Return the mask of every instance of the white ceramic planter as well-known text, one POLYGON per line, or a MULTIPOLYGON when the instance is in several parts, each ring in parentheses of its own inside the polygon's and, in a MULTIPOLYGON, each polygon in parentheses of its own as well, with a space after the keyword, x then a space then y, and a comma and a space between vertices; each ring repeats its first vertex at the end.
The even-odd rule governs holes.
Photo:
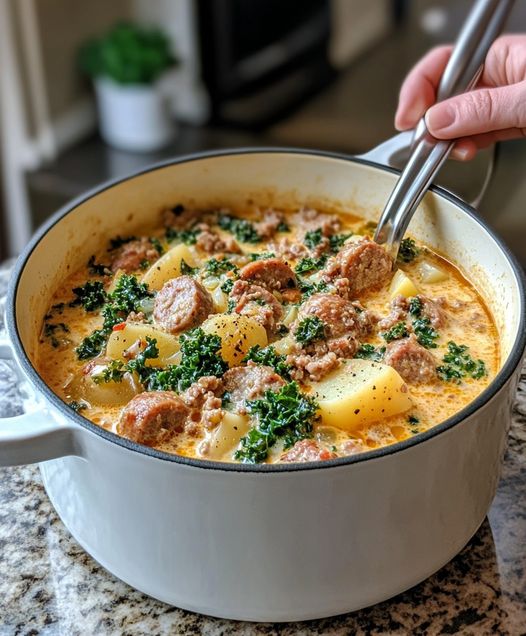
POLYGON ((0 355, 10 349, 38 398, 32 412, 11 420, 0 420, 0 465, 39 462, 46 491, 62 520, 81 545, 107 569, 131 585, 170 604, 216 616, 259 621, 304 620, 347 612, 388 598, 416 584, 444 565, 466 544, 482 522, 495 493, 510 420, 510 408, 525 347, 524 292, 521 273, 513 258, 465 203, 438 189, 427 195, 410 228, 412 234, 459 263, 488 299, 499 329, 502 357, 499 375, 475 401, 441 425, 401 443, 359 455, 314 464, 246 466, 182 458, 141 446, 100 428, 75 413, 47 388, 33 366, 40 325, 51 295, 67 271, 82 265, 106 237, 141 226, 165 206, 180 203, 201 207, 241 205, 250 198, 264 205, 343 205, 370 219, 377 218, 397 175, 372 163, 321 153, 279 150, 238 150, 182 158, 106 186, 70 204, 43 227, 16 264, 6 307, 10 344, 0 344, 0 355))
POLYGON ((153 151, 167 145, 175 136, 176 126, 170 111, 170 100, 163 88, 162 79, 151 85, 120 85, 108 79, 98 79, 95 83, 99 119, 100 131, 103 138, 107 143, 119 149, 130 151, 145 152, 153 151))

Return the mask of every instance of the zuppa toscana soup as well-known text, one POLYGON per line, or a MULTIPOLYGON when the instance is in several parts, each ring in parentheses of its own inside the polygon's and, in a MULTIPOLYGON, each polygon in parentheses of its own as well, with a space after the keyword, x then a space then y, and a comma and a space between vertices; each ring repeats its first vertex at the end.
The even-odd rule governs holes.
POLYGON ((404 239, 396 264, 370 237, 375 227, 348 213, 334 214, 312 209, 285 211, 248 206, 242 214, 223 210, 193 210, 179 205, 163 212, 162 222, 133 236, 117 235, 57 289, 43 322, 38 361, 40 373, 51 388, 74 409, 98 425, 130 440, 174 454, 231 462, 260 463, 320 461, 355 454, 401 441, 440 423, 472 401, 496 375, 499 362, 498 338, 492 318, 476 289, 452 263, 411 238, 404 239))

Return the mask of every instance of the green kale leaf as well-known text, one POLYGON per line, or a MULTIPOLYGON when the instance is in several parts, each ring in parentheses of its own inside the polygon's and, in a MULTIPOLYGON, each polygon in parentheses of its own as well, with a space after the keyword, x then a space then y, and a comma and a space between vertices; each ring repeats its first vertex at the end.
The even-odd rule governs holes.
POLYGON ((180 264, 181 274, 183 275, 192 276, 198 272, 199 271, 199 267, 192 267, 183 259, 182 258, 180 264))
POLYGON ((193 230, 189 229, 185 230, 178 230, 172 227, 167 227, 165 234, 165 238, 170 242, 176 241, 181 242, 187 245, 195 245, 197 241, 198 230, 193 230))
POLYGON ((257 417, 257 426, 253 427, 241 440, 241 447, 234 455, 235 459, 244 463, 260 463, 266 461, 270 449, 279 441, 283 442, 284 449, 290 448, 298 441, 312 436, 313 424, 317 417, 318 405, 314 399, 301 393, 296 382, 290 382, 274 392, 270 390, 266 391, 262 399, 247 402, 247 407, 251 415, 257 417))
POLYGON ((132 359, 127 363, 126 367, 128 371, 136 373, 141 383, 145 384, 153 371, 153 368, 146 366, 146 360, 158 358, 159 354, 159 350, 157 346, 157 341, 147 336, 146 339, 146 346, 132 359))
POLYGON ((99 355, 102 351, 106 343, 108 336, 108 331, 101 329, 99 329, 94 331, 82 341, 80 345, 76 349, 76 353, 79 360, 85 360, 93 358, 99 355))
POLYGON ((148 286, 144 283, 139 282, 134 275, 124 274, 116 282, 114 290, 108 294, 108 301, 104 306, 102 310, 102 314, 104 318, 103 328, 109 331, 117 324, 125 320, 129 313, 133 311, 139 311, 141 301, 154 295, 148 291, 148 286))
POLYGON ((432 327, 430 319, 426 317, 418 318, 412 322, 415 335, 419 343, 426 348, 436 348, 437 346, 435 340, 439 338, 439 333, 432 327))
POLYGON ((316 258, 310 257, 305 257, 301 259, 298 263, 295 268, 295 272, 298 274, 304 274, 310 272, 316 271, 320 269, 324 266, 327 261, 327 256, 324 254, 316 258))
POLYGON ((382 360, 385 352, 385 347, 375 347, 374 345, 365 343, 366 344, 362 344, 354 356, 355 358, 371 360, 377 362, 382 360))
POLYGON ((70 401, 68 404, 69 407, 73 409, 77 413, 88 408, 86 403, 77 401, 70 401))
POLYGON ((221 285, 221 289, 224 293, 229 294, 231 291, 233 287, 234 283, 233 279, 229 278, 227 278, 221 285))
POLYGON ((417 246, 415 241, 410 238, 405 238, 401 241, 397 259, 402 262, 407 263, 411 262, 418 257, 421 251, 417 246))
POLYGON ((321 228, 320 228, 306 232, 304 239, 304 244, 310 249, 314 249, 321 241, 323 237, 321 228))
POLYGON ((409 298, 409 311, 410 315, 416 318, 420 318, 423 308, 423 304, 420 298, 416 296, 409 298))
POLYGON ((294 334, 296 340, 302 344, 307 345, 325 338, 325 324, 318 316, 308 316, 299 322, 294 334))
POLYGON ((406 324, 404 321, 400 321, 388 330, 379 334, 388 342, 410 336, 406 324))
POLYGON ((53 348, 57 348, 61 345, 61 340, 57 337, 59 333, 69 333, 70 331, 69 327, 63 322, 57 323, 51 323, 45 322, 43 332, 44 337, 48 338, 53 348))
POLYGON ((164 249, 159 239, 155 237, 153 237, 149 239, 152 245, 159 255, 159 256, 163 254, 164 253, 164 249))
POLYGON ((275 253, 273 252, 264 252, 260 253, 249 253, 248 255, 250 259, 250 261, 265 260, 273 258, 275 258, 275 253))
POLYGON ((74 288, 72 290, 76 297, 69 305, 72 306, 82 305, 86 311, 93 311, 101 307, 106 301, 107 297, 105 292, 103 283, 99 281, 87 281, 83 286, 74 288))
POLYGON ((111 269, 109 265, 105 265, 100 263, 96 263, 94 255, 92 255, 88 261, 88 270, 91 275, 106 276, 111 274, 111 269))
POLYGON ((244 362, 250 361, 273 368, 278 374, 288 381, 291 379, 290 373, 291 369, 290 365, 286 364, 286 356, 277 353, 274 347, 270 345, 261 350, 260 345, 256 345, 251 347, 243 361, 244 362))
POLYGON ((458 345, 452 341, 448 341, 448 352, 444 355, 443 360, 444 364, 437 368, 438 375, 444 381, 448 381, 460 383, 463 378, 468 377, 475 379, 479 379, 488 375, 484 361, 480 360, 474 360, 469 353, 469 348, 465 345, 458 345))
POLYGON ((230 271, 237 272, 238 270, 237 266, 228 258, 219 259, 213 258, 206 262, 205 267, 205 273, 212 276, 218 276, 222 274, 230 271))
POLYGON ((253 244, 261 242, 261 238, 257 232, 255 226, 247 220, 238 218, 230 215, 222 214, 218 220, 218 225, 224 230, 233 234, 238 241, 245 243, 251 243, 253 244))
POLYGON ((303 296, 303 297, 307 298, 316 293, 321 293, 327 291, 328 287, 327 283, 325 281, 321 281, 318 283, 308 281, 298 276, 297 278, 298 282, 298 286, 303 296))
POLYGON ((347 233, 345 234, 333 235, 329 237, 329 243, 331 252, 336 253, 343 245, 346 240, 352 236, 352 233, 347 233))
POLYGON ((107 251, 113 251, 117 249, 123 245, 135 240, 137 240, 137 236, 122 237, 118 235, 114 238, 110 239, 110 246, 107 251))
POLYGON ((124 321, 131 311, 140 311, 144 300, 153 296, 146 284, 140 283, 134 275, 123 274, 116 282, 114 290, 105 296, 107 301, 102 308, 103 324, 101 329, 97 329, 84 339, 76 349, 77 357, 81 360, 93 358, 101 353, 114 326, 124 321))
POLYGON ((220 354, 221 344, 221 339, 218 335, 207 334, 200 328, 196 328, 181 335, 180 339, 181 347, 181 361, 179 365, 173 365, 161 370, 156 370, 150 373, 146 383, 147 390, 167 390, 184 391, 201 377, 208 376, 222 376, 228 368, 228 364, 224 361, 220 354))
POLYGON ((121 382, 123 377, 126 372, 126 365, 120 360, 111 360, 100 373, 91 375, 91 379, 97 384, 113 382, 121 382))

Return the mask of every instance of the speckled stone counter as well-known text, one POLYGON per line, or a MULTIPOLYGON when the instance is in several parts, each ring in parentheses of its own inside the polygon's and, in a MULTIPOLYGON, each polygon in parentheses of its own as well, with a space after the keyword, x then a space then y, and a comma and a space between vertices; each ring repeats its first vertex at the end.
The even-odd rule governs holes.
MULTIPOLYGON (((509 446, 497 495, 487 518, 473 539, 455 559, 425 582, 392 600, 358 612, 330 619, 281 625, 243 623, 209 618, 168 606, 134 590, 110 574, 85 553, 62 525, 45 494, 37 466, 0 470, 0 636, 28 635, 63 636, 86 635, 155 635, 159 634, 223 636, 232 635, 281 634, 285 636, 316 634, 338 636, 356 634, 526 634, 526 371, 521 380, 514 412, 509 446)), ((16 414, 21 409, 12 364, 0 360, 0 417, 16 414)), ((7 269, 0 269, 0 298, 5 289, 7 269)))

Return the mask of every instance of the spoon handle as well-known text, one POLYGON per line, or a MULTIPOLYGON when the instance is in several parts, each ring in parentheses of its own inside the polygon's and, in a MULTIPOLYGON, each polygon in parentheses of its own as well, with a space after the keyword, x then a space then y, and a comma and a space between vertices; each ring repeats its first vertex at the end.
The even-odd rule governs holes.
MULTIPOLYGON (((385 245, 390 254, 396 259, 400 244, 412 216, 437 173, 448 156, 454 144, 454 140, 438 140, 429 133, 423 117, 416 128, 411 155, 384 209, 375 233, 374 241, 385 245)), ((488 50, 502 29, 515 0, 477 0, 463 25, 450 58, 442 76, 437 93, 438 102, 471 89, 479 79, 488 50)))

